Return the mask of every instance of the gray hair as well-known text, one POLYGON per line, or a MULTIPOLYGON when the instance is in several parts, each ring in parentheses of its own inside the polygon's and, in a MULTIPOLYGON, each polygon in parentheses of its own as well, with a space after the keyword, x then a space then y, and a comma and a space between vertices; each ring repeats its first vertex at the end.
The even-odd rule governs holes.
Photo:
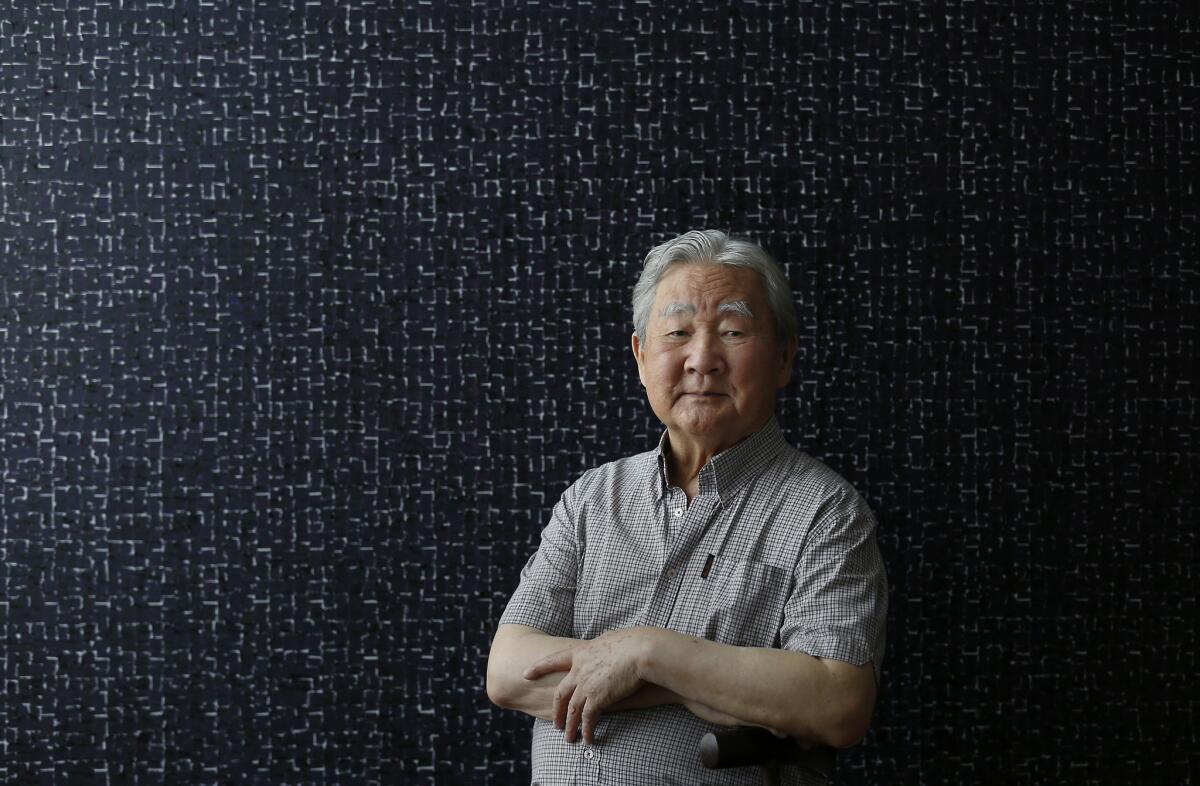
POLYGON ((641 341, 645 341, 647 324, 658 284, 668 269, 675 264, 700 263, 721 264, 751 269, 759 275, 767 301, 775 317, 777 336, 781 342, 786 342, 797 335, 797 324, 791 288, 778 263, 760 246, 747 240, 732 238, 719 230, 699 230, 687 232, 652 248, 645 258, 642 272, 633 290, 632 300, 634 329, 641 341))

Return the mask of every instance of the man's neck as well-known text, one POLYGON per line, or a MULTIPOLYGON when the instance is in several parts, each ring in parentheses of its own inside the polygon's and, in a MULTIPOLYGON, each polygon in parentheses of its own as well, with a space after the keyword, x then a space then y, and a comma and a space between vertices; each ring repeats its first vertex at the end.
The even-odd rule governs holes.
POLYGON ((705 464, 715 455, 739 443, 756 432, 757 428, 739 437, 731 442, 708 442, 696 440, 683 434, 673 433, 668 427, 668 442, 665 454, 669 485, 679 486, 685 493, 689 503, 698 492, 698 475, 705 464))
POLYGON ((667 428, 667 446, 666 455, 668 484, 681 487, 688 496, 688 502, 700 492, 700 472, 712 457, 724 450, 742 441, 743 437, 729 444, 698 442, 694 439, 689 439, 680 434, 672 434, 670 428, 667 428))
POLYGON ((718 451, 691 451, 680 457, 681 451, 676 450, 673 445, 666 455, 666 462, 669 485, 679 486, 685 493, 689 504, 698 492, 698 475, 703 466, 718 451))

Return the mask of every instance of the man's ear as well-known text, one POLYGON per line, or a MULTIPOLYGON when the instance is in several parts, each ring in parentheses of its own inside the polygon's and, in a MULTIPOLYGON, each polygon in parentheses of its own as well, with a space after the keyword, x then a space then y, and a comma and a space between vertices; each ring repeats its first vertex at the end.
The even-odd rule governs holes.
POLYGON ((777 381, 777 388, 782 389, 788 384, 795 355, 798 348, 798 341, 797 337, 793 336, 788 341, 783 343, 780 348, 781 360, 781 365, 777 381))
POLYGON ((631 349, 638 367, 638 373, 641 384, 645 388, 645 379, 643 361, 643 352, 639 338, 635 330, 631 337, 631 349))

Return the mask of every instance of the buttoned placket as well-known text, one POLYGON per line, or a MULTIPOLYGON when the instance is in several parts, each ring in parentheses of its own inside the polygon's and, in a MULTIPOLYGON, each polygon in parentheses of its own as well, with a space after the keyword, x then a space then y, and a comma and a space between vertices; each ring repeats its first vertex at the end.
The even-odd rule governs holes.
POLYGON ((585 744, 581 746, 579 753, 584 774, 588 781, 594 783, 598 782, 599 774, 600 752, 594 747, 585 744))
POLYGON ((679 487, 672 487, 669 492, 669 497, 666 503, 666 513, 665 517, 667 537, 663 545, 664 563, 664 569, 668 578, 673 580, 678 574, 678 568, 672 565, 672 546, 678 539, 685 523, 685 516, 688 511, 688 505, 685 493, 679 487))
POLYGON ((672 486, 668 490, 664 499, 665 512, 664 521, 664 539, 661 552, 664 556, 664 562, 669 560, 672 544, 676 541, 683 526, 685 516, 688 511, 688 504, 685 493, 678 487, 672 486))
POLYGON ((662 499, 664 541, 662 550, 664 561, 643 624, 661 627, 668 627, 683 580, 683 570, 696 546, 704 537, 719 509, 719 502, 716 495, 697 495, 689 504, 682 489, 671 486, 665 493, 662 499))

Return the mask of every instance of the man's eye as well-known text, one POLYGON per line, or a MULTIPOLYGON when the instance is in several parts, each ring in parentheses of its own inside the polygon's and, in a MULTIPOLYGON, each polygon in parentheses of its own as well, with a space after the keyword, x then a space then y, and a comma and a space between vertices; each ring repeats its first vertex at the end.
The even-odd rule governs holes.
POLYGON ((668 333, 667 335, 673 337, 681 337, 687 335, 685 330, 675 330, 668 333))
POLYGON ((729 330, 725 331, 725 335, 729 337, 736 338, 741 337, 744 335, 742 331, 736 330, 729 330))

